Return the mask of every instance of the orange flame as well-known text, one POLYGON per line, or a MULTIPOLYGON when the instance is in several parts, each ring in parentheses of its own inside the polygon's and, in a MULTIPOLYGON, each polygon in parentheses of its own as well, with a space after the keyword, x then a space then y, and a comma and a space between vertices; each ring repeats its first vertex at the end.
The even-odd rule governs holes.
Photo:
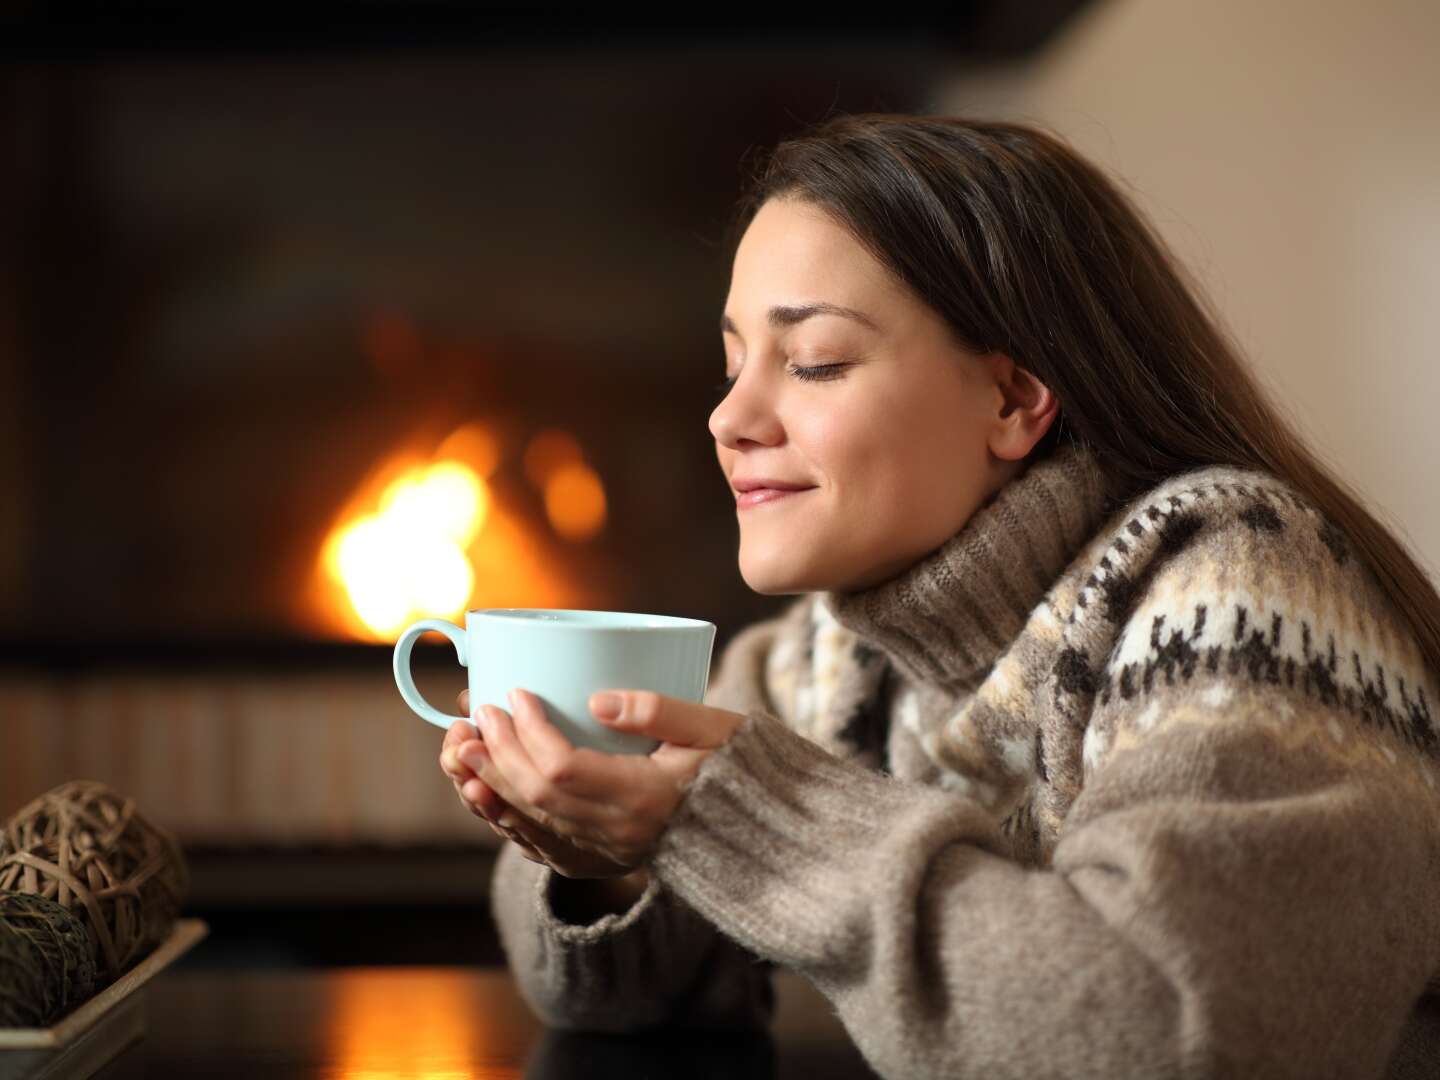
MULTIPOLYGON (((466 424, 447 435, 429 461, 412 454, 396 454, 354 497, 320 547, 316 585, 323 622, 353 637, 393 642, 403 628, 419 618, 444 618, 458 623, 481 595, 489 606, 578 607, 583 589, 567 583, 545 560, 541 544, 498 505, 492 482, 501 458, 499 439, 483 424, 466 424)), ((606 495, 598 474, 584 460, 577 441, 567 433, 551 429, 530 440, 522 463, 527 480, 540 491, 547 523, 557 538, 573 543, 591 539, 602 530, 606 519, 606 495)))
POLYGON ((323 567, 341 584, 357 616, 375 635, 388 638, 419 617, 457 618, 464 613, 476 580, 465 552, 484 524, 490 504, 489 489, 475 472, 460 462, 447 460, 407 473, 389 485, 380 498, 378 510, 351 520, 330 535, 322 554, 323 567))

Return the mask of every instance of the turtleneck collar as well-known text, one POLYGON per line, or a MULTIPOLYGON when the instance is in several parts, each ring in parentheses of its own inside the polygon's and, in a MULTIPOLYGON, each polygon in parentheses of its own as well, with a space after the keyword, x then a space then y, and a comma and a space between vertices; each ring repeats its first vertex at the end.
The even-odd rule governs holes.
POLYGON ((1104 521, 1107 508, 1102 471, 1092 450, 1066 443, 1049 456, 1031 463, 977 510, 953 537, 892 579, 856 592, 826 591, 819 597, 836 621, 883 651, 904 677, 955 693, 974 689, 1021 630, 1031 612, 1104 521))

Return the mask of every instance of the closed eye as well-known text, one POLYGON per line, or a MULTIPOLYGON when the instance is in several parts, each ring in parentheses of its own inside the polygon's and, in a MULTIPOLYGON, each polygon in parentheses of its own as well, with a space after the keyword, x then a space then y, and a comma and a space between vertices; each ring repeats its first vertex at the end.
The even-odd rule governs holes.
MULTIPOLYGON (((828 381, 839 377, 838 372, 849 365, 844 362, 802 367, 791 366, 788 370, 791 375, 803 381, 828 381)), ((717 392, 723 398, 733 386, 737 377, 731 376, 726 378, 715 387, 717 392)))

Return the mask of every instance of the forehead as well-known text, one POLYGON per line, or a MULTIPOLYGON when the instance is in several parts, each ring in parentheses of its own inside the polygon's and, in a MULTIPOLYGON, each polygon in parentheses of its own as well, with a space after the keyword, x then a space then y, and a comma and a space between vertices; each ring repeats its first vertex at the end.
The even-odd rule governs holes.
POLYGON ((897 301, 901 296, 891 275, 850 233, 817 207, 788 201, 770 200, 759 209, 737 247, 726 309, 737 319, 753 318, 760 308, 774 304, 821 300, 868 310, 897 301))

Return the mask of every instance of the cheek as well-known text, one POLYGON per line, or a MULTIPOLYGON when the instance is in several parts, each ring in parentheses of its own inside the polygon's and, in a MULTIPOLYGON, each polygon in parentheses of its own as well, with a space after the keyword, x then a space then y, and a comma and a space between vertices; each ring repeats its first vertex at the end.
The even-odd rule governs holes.
POLYGON ((844 396, 836 395, 827 409, 815 411, 794 419, 787 425, 791 439, 799 453, 813 471, 816 481, 830 488, 833 495, 845 496, 859 486, 869 471, 875 454, 884 452, 889 439, 886 434, 891 427, 882 414, 867 406, 859 394, 844 396))
POLYGON ((907 440, 906 451, 917 463, 931 471, 939 469, 958 480, 958 475, 983 471, 988 460, 988 437, 985 419, 987 405, 981 390, 948 371, 928 381, 925 392, 908 394, 905 405, 907 440))
POLYGON ((871 394, 817 422, 807 436, 828 480, 834 484, 839 497, 864 509, 868 519, 893 523, 899 514, 927 532, 948 527, 956 506, 964 504, 987 462, 986 435, 972 402, 953 386, 945 386, 885 397, 871 394))
POLYGON ((934 506, 938 509, 951 503, 956 485, 986 457, 983 431, 962 389, 954 384, 876 387, 873 383, 829 395, 823 407, 787 415, 784 425, 800 468, 807 468, 816 481, 829 489, 830 498, 866 509, 883 518, 891 517, 896 507, 934 506))

